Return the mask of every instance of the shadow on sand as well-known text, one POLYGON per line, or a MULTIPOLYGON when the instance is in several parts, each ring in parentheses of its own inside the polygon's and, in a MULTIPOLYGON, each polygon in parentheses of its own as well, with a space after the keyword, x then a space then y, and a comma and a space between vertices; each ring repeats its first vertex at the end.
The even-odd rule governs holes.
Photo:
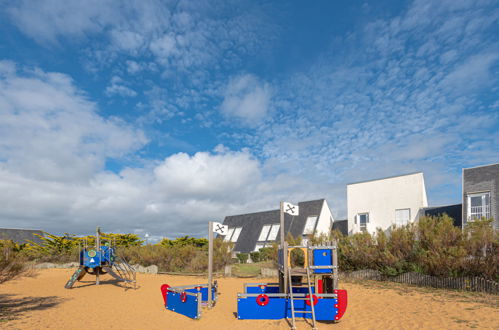
MULTIPOLYGON (((133 289, 125 284, 121 281, 114 279, 106 279, 101 281, 99 285, 99 286, 106 285, 111 285, 116 286, 122 288, 126 291, 133 289)), ((75 284, 71 289, 71 290, 84 288, 85 287, 92 286, 96 286, 96 284, 95 280, 80 280, 75 283, 75 284)), ((137 289, 141 287, 137 286, 137 289)))
POLYGON ((56 306, 61 303, 64 299, 56 296, 38 297, 20 297, 16 295, 12 294, 0 294, 0 322, 5 322, 11 320, 17 319, 22 316, 25 312, 37 310, 45 310, 56 306))

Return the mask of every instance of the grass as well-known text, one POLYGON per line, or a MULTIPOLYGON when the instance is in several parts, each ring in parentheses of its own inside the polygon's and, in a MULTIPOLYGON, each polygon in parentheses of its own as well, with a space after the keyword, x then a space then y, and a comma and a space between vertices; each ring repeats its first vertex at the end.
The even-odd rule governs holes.
POLYGON ((234 276, 241 277, 256 277, 260 275, 261 273, 261 268, 272 268, 273 266, 272 262, 265 261, 265 262, 252 263, 246 264, 233 264, 232 267, 232 273, 234 276))

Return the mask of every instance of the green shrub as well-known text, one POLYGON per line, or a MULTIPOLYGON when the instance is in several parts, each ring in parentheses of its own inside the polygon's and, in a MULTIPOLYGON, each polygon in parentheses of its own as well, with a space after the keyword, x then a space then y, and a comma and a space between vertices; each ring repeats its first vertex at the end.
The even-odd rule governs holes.
POLYGON ((373 235, 366 233, 359 233, 345 237, 338 233, 332 233, 327 237, 314 238, 316 244, 336 240, 338 244, 340 270, 347 271, 366 269, 375 269, 386 275, 393 276, 407 272, 418 272, 430 275, 446 277, 469 276, 481 276, 497 280, 497 269, 499 269, 499 235, 491 225, 491 220, 477 220, 467 225, 464 231, 454 226, 451 217, 445 215, 437 217, 421 217, 417 223, 399 227, 394 227, 386 232, 379 230, 373 235))
POLYGON ((277 264, 278 248, 278 244, 274 242, 271 246, 262 248, 260 250, 260 260, 263 261, 273 261, 277 264))
POLYGON ((260 256, 260 252, 256 251, 258 252, 251 252, 250 255, 252 261, 255 262, 259 262, 261 260, 260 256))
POLYGON ((29 273, 29 268, 25 257, 20 254, 20 246, 12 241, 6 240, 0 240, 0 284, 27 274, 29 273))
POLYGON ((193 237, 185 236, 172 240, 165 238, 159 244, 165 247, 187 246, 192 246, 200 248, 207 248, 208 244, 208 240, 204 238, 197 239, 193 237))
POLYGON ((238 259, 240 263, 246 263, 248 259, 248 256, 250 256, 246 253, 238 253, 236 256, 238 259))

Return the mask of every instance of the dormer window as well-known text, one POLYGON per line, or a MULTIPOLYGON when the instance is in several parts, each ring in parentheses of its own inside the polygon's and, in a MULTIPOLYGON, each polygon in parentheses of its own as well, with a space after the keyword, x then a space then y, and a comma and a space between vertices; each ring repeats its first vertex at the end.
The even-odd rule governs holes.
POLYGON ((314 234, 315 229, 318 217, 319 216, 308 216, 306 222, 305 227, 303 233, 303 235, 309 235, 314 234))
POLYGON ((224 241, 227 242, 237 242, 237 241, 242 229, 242 227, 236 227, 234 228, 229 228, 228 231, 227 235, 224 237, 224 241))
POLYGON ((263 226, 259 236, 257 244, 255 246, 255 251, 257 251, 262 248, 265 247, 266 243, 271 241, 275 241, 280 228, 280 224, 273 224, 271 225, 265 225, 263 226))

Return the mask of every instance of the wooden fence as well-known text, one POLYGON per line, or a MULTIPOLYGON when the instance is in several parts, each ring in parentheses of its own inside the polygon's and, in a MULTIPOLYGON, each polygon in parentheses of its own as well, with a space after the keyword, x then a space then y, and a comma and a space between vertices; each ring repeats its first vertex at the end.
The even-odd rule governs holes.
POLYGON ((379 271, 373 270, 361 270, 357 271, 340 273, 340 278, 350 279, 367 280, 388 281, 426 287, 461 290, 466 291, 490 293, 491 294, 499 294, 499 283, 484 278, 476 277, 445 278, 421 274, 413 272, 401 274, 397 276, 389 276, 381 274, 379 271))

